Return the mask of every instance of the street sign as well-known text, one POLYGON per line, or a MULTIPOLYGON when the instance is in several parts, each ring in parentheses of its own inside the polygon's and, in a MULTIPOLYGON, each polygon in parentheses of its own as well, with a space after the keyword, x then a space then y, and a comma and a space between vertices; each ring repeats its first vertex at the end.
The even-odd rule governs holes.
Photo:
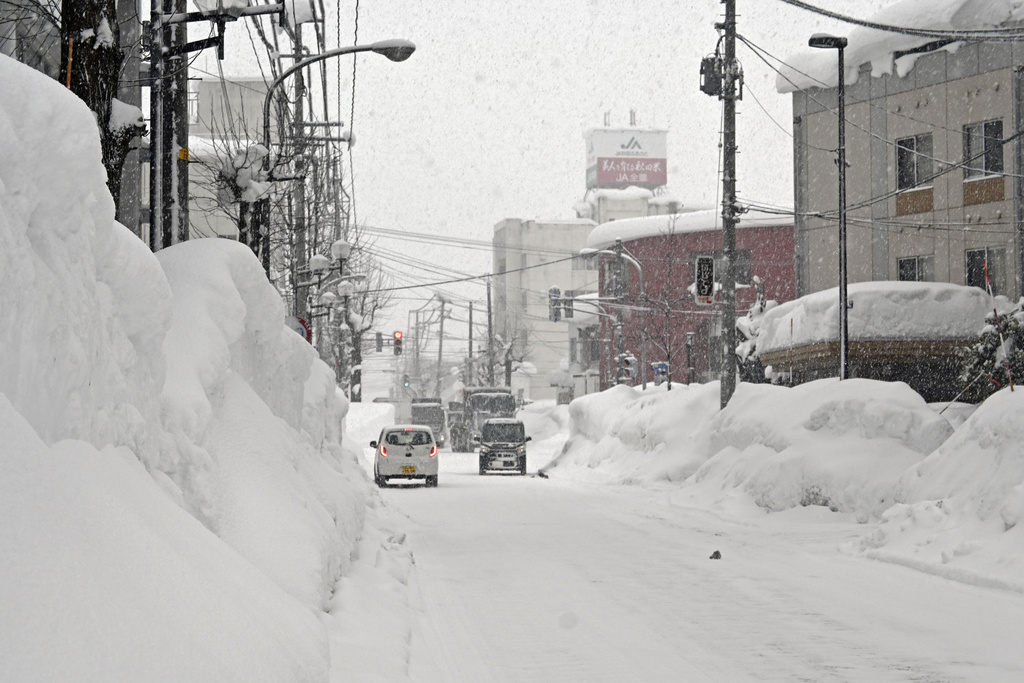
POLYGON ((286 325, 291 329, 301 336, 308 342, 312 344, 312 333, 309 323, 304 319, 293 316, 289 316, 286 320, 286 325))
POLYGON ((696 260, 695 275, 694 281, 695 287, 695 295, 696 303, 700 305, 712 305, 714 301, 715 277, 715 265, 713 256, 698 256, 696 260))

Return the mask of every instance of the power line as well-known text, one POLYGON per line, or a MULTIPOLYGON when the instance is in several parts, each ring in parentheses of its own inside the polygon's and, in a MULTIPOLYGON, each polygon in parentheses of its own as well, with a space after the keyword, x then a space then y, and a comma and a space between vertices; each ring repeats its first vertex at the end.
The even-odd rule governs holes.
POLYGON ((864 20, 821 8, 799 0, 778 0, 784 3, 816 14, 847 23, 886 32, 932 38, 959 40, 982 39, 988 41, 1017 41, 1024 40, 1024 31, 1018 28, 973 29, 967 30, 925 29, 900 26, 864 20))
POLYGON ((573 256, 541 264, 503 271, 498 273, 489 273, 481 275, 436 282, 400 287, 374 289, 370 290, 363 290, 367 293, 376 293, 437 286, 441 285, 485 279, 502 276, 508 274, 530 270, 570 260, 577 257, 573 256))

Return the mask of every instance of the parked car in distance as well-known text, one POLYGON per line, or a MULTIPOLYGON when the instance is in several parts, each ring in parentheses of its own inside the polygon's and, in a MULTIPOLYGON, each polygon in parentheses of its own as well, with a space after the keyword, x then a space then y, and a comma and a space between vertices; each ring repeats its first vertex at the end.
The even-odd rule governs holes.
POLYGON ((481 424, 481 435, 473 438, 473 442, 480 445, 479 458, 479 475, 492 471, 517 471, 521 475, 526 475, 526 444, 532 438, 525 435, 525 428, 522 422, 513 418, 491 418, 481 424))
POLYGON ((394 425, 383 429, 378 439, 370 442, 370 446, 376 449, 374 457, 374 481, 380 487, 386 486, 389 479, 402 479, 409 480, 424 479, 427 487, 436 487, 438 483, 438 447, 430 427, 423 425, 394 425))

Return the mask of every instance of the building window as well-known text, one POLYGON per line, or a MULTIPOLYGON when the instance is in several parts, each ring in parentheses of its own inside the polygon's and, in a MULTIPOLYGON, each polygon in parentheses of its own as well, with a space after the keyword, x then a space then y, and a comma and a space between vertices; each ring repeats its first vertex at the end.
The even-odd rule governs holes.
POLYGON ((932 135, 929 133, 896 140, 896 162, 897 190, 906 190, 921 186, 931 182, 932 170, 932 135))
POLYGON ((506 271, 506 261, 505 257, 499 257, 497 264, 497 274, 504 274, 506 271))
POLYGON ((187 94, 188 119, 189 125, 195 125, 199 123, 199 93, 190 88, 187 94))
POLYGON ((999 174, 1003 172, 1003 129, 1001 120, 966 125, 963 129, 964 154, 965 164, 964 173, 966 178, 978 177, 999 174))
POLYGON ((934 281, 934 257, 930 255, 907 257, 898 259, 897 279, 901 281, 934 281))
POLYGON ((964 284, 988 290, 988 283, 991 283, 992 293, 997 295, 1006 293, 1005 285, 1006 265, 1005 248, 984 248, 967 250, 965 261, 966 268, 964 284))

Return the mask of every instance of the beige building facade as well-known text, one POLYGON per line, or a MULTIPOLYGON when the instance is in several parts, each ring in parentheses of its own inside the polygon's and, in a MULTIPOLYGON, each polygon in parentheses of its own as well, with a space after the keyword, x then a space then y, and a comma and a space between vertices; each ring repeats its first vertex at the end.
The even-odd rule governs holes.
MULTIPOLYGON (((895 280, 924 280, 985 287, 986 271, 996 293, 1015 298, 1024 294, 1022 261, 1022 187, 1020 175, 1021 138, 1013 135, 1021 127, 1024 80, 1024 46, 1010 43, 974 43, 895 57, 915 61, 907 74, 872 77, 870 64, 861 65, 856 83, 846 85, 846 128, 848 235, 848 281, 895 280)), ((797 296, 838 286, 838 245, 837 88, 799 90, 793 93, 797 296)))
POLYGON ((567 321, 552 322, 549 318, 549 288, 557 287, 565 298, 595 293, 598 289, 596 259, 578 256, 595 224, 590 219, 538 220, 505 219, 494 226, 493 247, 493 290, 494 330, 501 353, 508 352, 521 370, 513 378, 513 388, 525 398, 535 400, 558 398, 558 387, 552 385, 552 374, 570 359, 570 341, 567 321))

